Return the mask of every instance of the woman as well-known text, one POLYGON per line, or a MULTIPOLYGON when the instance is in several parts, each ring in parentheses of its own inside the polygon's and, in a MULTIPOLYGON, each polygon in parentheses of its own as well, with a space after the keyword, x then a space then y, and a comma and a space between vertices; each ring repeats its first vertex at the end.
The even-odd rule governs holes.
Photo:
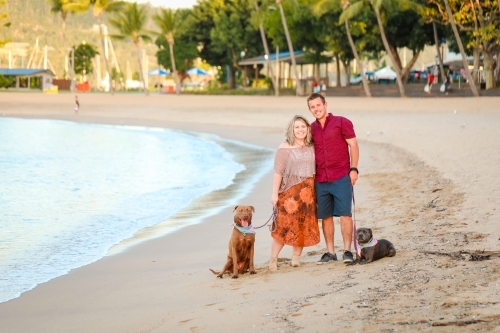
POLYGON ((274 166, 275 170, 271 203, 277 208, 276 229, 272 233, 273 240, 269 267, 270 271, 276 271, 278 255, 285 244, 293 247, 292 267, 300 266, 300 257, 304 247, 318 244, 320 240, 318 223, 316 216, 316 207, 314 187, 315 162, 314 155, 314 148, 312 144, 311 127, 307 120, 301 116, 295 116, 289 124, 286 133, 286 140, 279 147, 276 153, 274 166))

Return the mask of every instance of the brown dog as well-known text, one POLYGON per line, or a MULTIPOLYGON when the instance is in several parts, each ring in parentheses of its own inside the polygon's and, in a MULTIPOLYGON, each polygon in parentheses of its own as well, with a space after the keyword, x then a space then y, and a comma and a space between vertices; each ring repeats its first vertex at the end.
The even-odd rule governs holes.
POLYGON ((377 240, 373 238, 372 230, 369 228, 359 228, 356 232, 356 238, 359 245, 361 249, 361 254, 357 257, 356 261, 360 264, 366 264, 385 257, 392 257, 396 255, 396 250, 394 246, 390 241, 383 239, 377 240))
POLYGON ((251 224, 252 220, 252 214, 255 210, 253 206, 236 206, 234 209, 234 221, 232 233, 229 242, 229 249, 227 257, 227 261, 221 271, 217 272, 211 269, 210 270, 220 278, 222 278, 223 274, 228 271, 233 273, 232 277, 233 279, 238 278, 238 275, 244 273, 249 270, 251 274, 256 274, 254 266, 254 252, 255 232, 251 224))

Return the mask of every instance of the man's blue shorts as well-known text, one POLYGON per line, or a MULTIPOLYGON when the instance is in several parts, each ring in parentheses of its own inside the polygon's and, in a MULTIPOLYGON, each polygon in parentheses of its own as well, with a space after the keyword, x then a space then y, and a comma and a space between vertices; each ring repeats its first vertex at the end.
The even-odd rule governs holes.
POLYGON ((346 176, 338 180, 330 182, 315 182, 315 188, 317 203, 317 218, 322 219, 333 216, 352 216, 352 187, 349 175, 346 176))

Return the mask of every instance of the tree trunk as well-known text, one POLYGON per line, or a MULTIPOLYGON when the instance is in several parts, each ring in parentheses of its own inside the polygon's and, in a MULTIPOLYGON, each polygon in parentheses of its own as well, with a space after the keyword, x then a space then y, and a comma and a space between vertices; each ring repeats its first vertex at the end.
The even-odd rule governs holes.
POLYGON ((296 95, 299 96, 303 95, 303 92, 300 80, 298 73, 296 61, 293 47, 291 39, 287 25, 285 14, 281 4, 281 0, 276 1, 280 10, 282 22, 284 29, 290 54, 296 83, 296 95))
POLYGON ((66 54, 67 51, 66 50, 67 47, 66 42, 66 15, 63 13, 61 13, 62 23, 62 37, 63 41, 64 53, 66 54))
POLYGON ((321 78, 319 77, 321 76, 320 73, 320 64, 318 63, 316 64, 314 64, 314 70, 315 74, 314 76, 317 83, 318 81, 318 85, 319 83, 321 78))
POLYGON ((493 60, 492 53, 489 51, 483 50, 483 61, 485 77, 486 89, 491 89, 495 87, 494 75, 493 68, 493 60))
POLYGON ((419 51, 415 52, 413 52, 413 56, 412 58, 402 70, 402 81, 405 82, 407 81, 408 76, 411 69, 414 65, 418 59, 419 56, 421 52, 419 51))
POLYGON ((472 73, 471 74, 471 75, 475 81, 476 82, 480 82, 479 77, 479 72, 480 56, 480 52, 478 47, 475 47, 473 51, 473 64, 474 68, 472 73))
POLYGON ((351 75, 350 68, 350 61, 347 60, 342 62, 346 75, 346 85, 344 86, 349 87, 351 85, 350 82, 350 73, 351 75))
POLYGON ((456 39, 457 44, 459 48, 462 57, 463 65, 470 88, 472 92, 475 97, 479 97, 480 96, 476 86, 468 68, 468 64, 466 56, 463 45, 461 40, 455 23, 453 17, 449 4, 448 0, 444 0, 449 20, 456 39))
POLYGON ((339 88, 342 86, 341 83, 340 63, 340 61, 338 53, 335 54, 336 66, 336 87, 339 88))
MULTIPOLYGON (((378 9, 374 7, 375 12, 383 43, 386 50, 396 71, 397 77, 397 81, 401 97, 406 97, 404 85, 401 78, 401 70, 397 64, 391 51, 385 33, 380 13, 378 9)), ((371 0, 372 5, 373 7, 373 0, 371 0)))
POLYGON ((444 84, 446 78, 444 69, 443 60, 440 50, 438 37, 437 33, 437 29, 434 20, 433 22, 433 26, 434 38, 437 52, 440 70, 442 81, 444 84))
POLYGON ((145 80, 144 81, 143 67, 141 54, 141 50, 138 43, 135 43, 137 49, 137 53, 138 59, 139 69, 140 79, 143 85, 144 92, 147 97, 148 95, 148 87, 146 87, 145 80))
POLYGON ((498 52, 497 55, 496 59, 495 78, 495 82, 497 82, 500 78, 500 52, 498 52))
POLYGON ((366 78, 363 67, 356 48, 351 35, 348 21, 346 18, 345 23, 345 25, 349 42, 354 55, 361 75, 362 83, 365 93, 367 97, 372 97, 367 78, 366 78))
POLYGON ((101 22, 101 15, 97 16, 97 17, 99 28, 101 43, 102 48, 104 57, 106 71, 108 76, 110 92, 112 96, 114 93, 114 89, 112 81, 111 73, 109 69, 109 62, 107 57, 105 53, 105 49, 104 36, 102 27, 101 22))
MULTIPOLYGON (((273 87, 275 91, 275 96, 279 96, 279 88, 278 83, 276 79, 275 72, 271 63, 270 58, 270 54, 264 29, 262 21, 260 21, 259 26, 259 28, 263 45, 265 53, 266 57, 267 55, 266 63, 269 69, 271 79, 273 87)), ((259 8, 257 1, 255 3, 255 8, 258 13, 259 8)))
POLYGON ((179 80, 178 74, 176 68, 174 52, 174 39, 172 38, 170 38, 166 40, 168 40, 170 52, 170 58, 172 66, 172 69, 176 86, 176 94, 178 95, 180 94, 181 86, 179 80))

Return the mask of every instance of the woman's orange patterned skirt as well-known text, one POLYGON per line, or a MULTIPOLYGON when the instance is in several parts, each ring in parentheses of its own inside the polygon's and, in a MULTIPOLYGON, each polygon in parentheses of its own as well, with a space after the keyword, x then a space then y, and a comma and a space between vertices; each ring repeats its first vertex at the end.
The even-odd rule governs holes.
POLYGON ((293 246, 310 246, 318 244, 320 240, 318 221, 316 217, 316 204, 314 186, 314 178, 311 177, 279 194, 277 203, 278 211, 276 222, 277 226, 277 230, 271 233, 272 237, 280 243, 293 246))

